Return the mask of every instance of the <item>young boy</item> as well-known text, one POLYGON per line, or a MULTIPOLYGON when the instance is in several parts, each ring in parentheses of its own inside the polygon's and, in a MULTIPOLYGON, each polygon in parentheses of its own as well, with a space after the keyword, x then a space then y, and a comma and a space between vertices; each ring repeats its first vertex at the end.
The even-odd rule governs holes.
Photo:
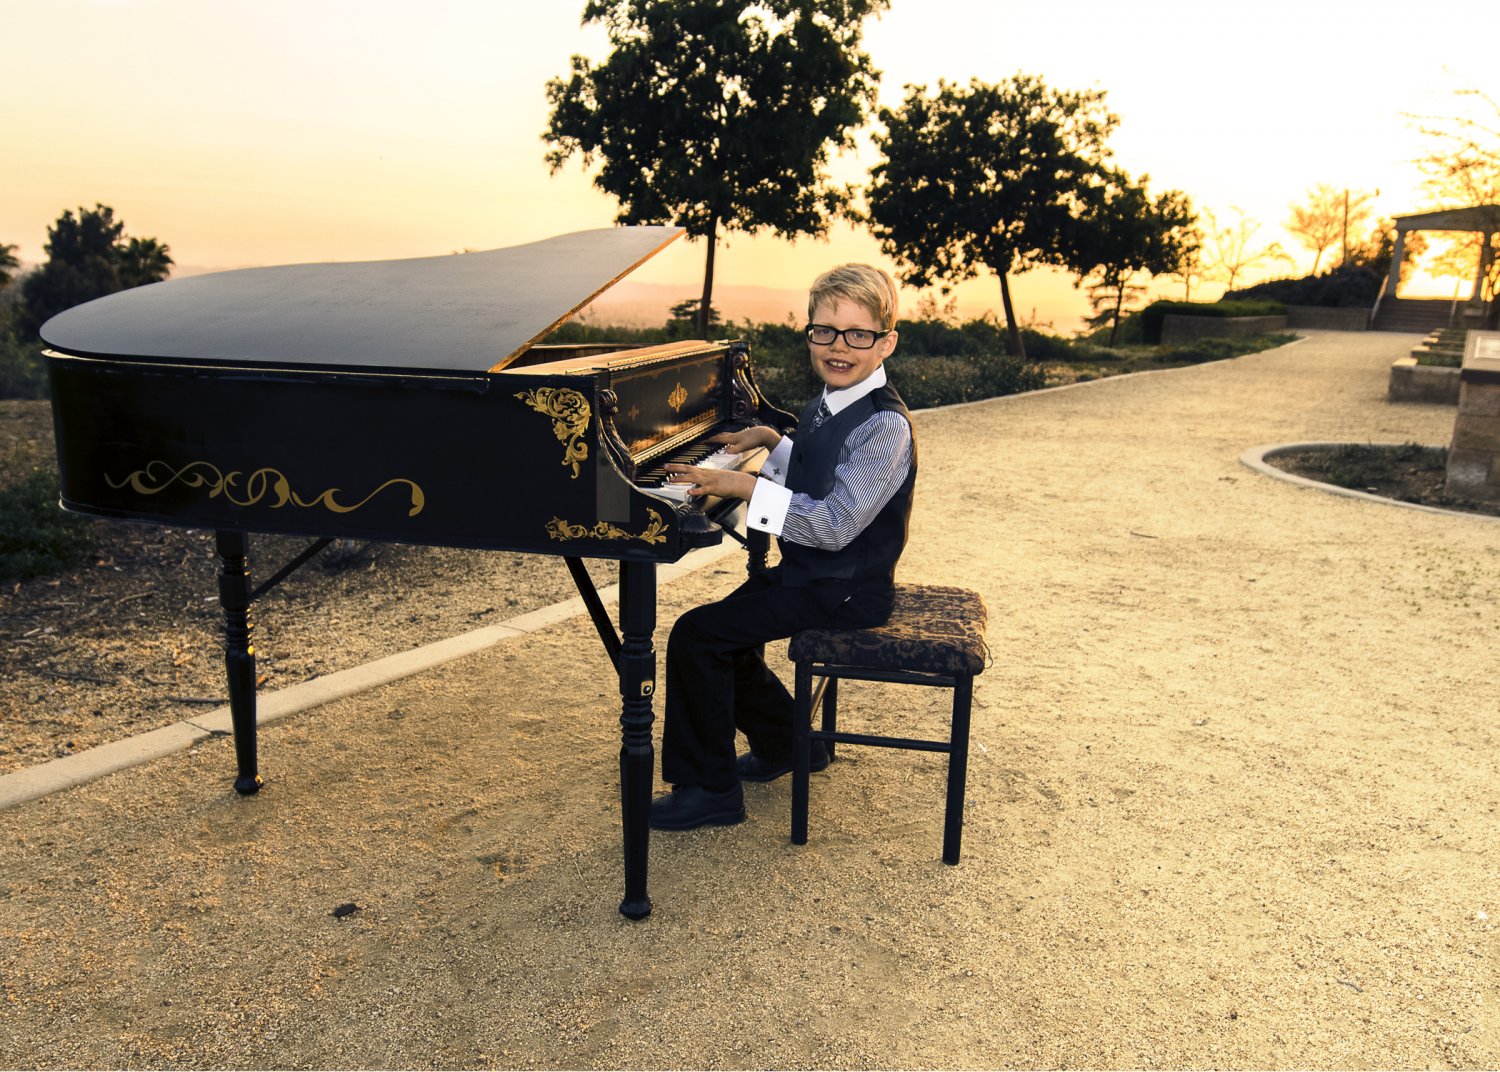
MULTIPOLYGON (((740 498, 748 502, 747 524, 778 536, 782 561, 765 576, 753 577, 724 599, 688 611, 675 624, 668 643, 662 772, 673 791, 652 801, 649 824, 656 829, 679 830, 744 821, 742 781, 770 781, 791 771, 792 696, 763 660, 762 645, 809 628, 858 628, 884 624, 892 609, 894 568, 905 545, 917 465, 910 417, 882 367, 897 344, 895 285, 887 273, 867 265, 850 263, 820 275, 810 290, 808 338, 811 363, 825 389, 802 413, 795 438, 760 425, 718 437, 732 452, 764 446, 772 451, 759 475, 669 464, 671 480, 693 484, 690 494, 740 498), (745 732, 751 751, 735 758, 735 729, 745 732)), ((827 766, 827 752, 814 745, 813 770, 827 766)))

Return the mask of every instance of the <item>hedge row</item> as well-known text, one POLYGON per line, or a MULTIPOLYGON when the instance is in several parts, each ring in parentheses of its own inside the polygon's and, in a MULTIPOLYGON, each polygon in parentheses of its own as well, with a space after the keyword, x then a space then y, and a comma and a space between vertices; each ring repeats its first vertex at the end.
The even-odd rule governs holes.
POLYGON ((1240 291, 1226 293, 1225 300, 1271 300, 1293 305, 1340 308, 1372 308, 1384 283, 1384 278, 1369 267, 1351 265, 1336 268, 1320 275, 1293 279, 1270 280, 1240 291))
POLYGON ((1140 312, 1143 340, 1150 344, 1158 344, 1161 339, 1163 319, 1167 315, 1180 315, 1219 318, 1274 316, 1286 315, 1285 304, 1273 301, 1223 301, 1212 303, 1198 303, 1162 300, 1152 303, 1140 312))

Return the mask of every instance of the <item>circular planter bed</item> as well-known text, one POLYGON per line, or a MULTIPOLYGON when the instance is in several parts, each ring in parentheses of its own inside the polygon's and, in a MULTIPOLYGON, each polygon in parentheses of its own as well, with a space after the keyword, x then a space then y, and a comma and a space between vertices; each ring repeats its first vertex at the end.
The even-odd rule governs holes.
POLYGON ((1316 486, 1331 492, 1421 508, 1477 514, 1500 518, 1500 503, 1474 501, 1449 495, 1445 489, 1447 448, 1414 444, 1295 443, 1253 448, 1240 458, 1245 465, 1272 476, 1316 486))

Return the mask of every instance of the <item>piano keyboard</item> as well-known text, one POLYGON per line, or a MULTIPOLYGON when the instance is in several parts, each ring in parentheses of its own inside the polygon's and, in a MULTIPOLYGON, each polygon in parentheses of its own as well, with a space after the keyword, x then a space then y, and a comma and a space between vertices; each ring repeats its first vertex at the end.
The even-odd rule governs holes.
MULTIPOLYGON (((668 483, 665 468, 667 461, 637 473, 636 485, 643 491, 676 501, 689 501, 689 483, 668 483)), ((694 460, 691 455, 713 448, 705 443, 694 450, 670 459, 673 464, 687 464, 709 469, 739 469, 745 457, 745 454, 731 453, 720 447, 702 458, 694 460)))

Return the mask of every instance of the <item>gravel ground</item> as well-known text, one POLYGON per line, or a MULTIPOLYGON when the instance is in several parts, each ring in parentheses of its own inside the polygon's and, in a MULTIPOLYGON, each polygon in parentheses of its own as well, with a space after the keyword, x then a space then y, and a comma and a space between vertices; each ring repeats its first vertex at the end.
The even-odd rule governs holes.
MULTIPOLYGON (((1264 477, 1237 464, 1247 446, 1285 441, 1447 441, 1453 408, 1385 402, 1385 372, 1413 336, 1316 333, 1298 344, 1217 364, 918 414, 923 473, 903 578, 976 587, 989 602, 994 663, 978 682, 963 863, 940 864, 942 759, 852 747, 814 781, 811 844, 787 845, 787 782, 747 788, 749 824, 652 838, 652 918, 633 925, 615 912, 620 890, 615 686, 590 626, 579 619, 267 727, 261 741, 265 791, 236 800, 230 744, 223 740, 0 814, 0 1067, 861 1067, 1490 1068, 1499 1066, 1495 651, 1500 635, 1500 523, 1342 498, 1264 477)), ((843 688, 844 725, 930 733, 944 722, 947 698, 936 691, 872 685, 843 688)), ((733 558, 661 588, 658 647, 677 612, 729 590, 739 574, 733 558)))
MULTIPOLYGON (((59 574, 0 584, 0 775, 202 715, 227 703, 213 534, 207 531, 87 520, 98 546, 80 567, 59 574)), ((335 544, 263 596, 251 609, 260 689, 274 691, 414 648, 555 603, 575 592, 567 570, 556 557, 386 544, 335 544)), ((0 400, 0 481, 16 478, 54 456, 50 407, 46 401, 0 400)), ((304 537, 252 536, 252 581, 259 584, 308 545, 304 537)))

